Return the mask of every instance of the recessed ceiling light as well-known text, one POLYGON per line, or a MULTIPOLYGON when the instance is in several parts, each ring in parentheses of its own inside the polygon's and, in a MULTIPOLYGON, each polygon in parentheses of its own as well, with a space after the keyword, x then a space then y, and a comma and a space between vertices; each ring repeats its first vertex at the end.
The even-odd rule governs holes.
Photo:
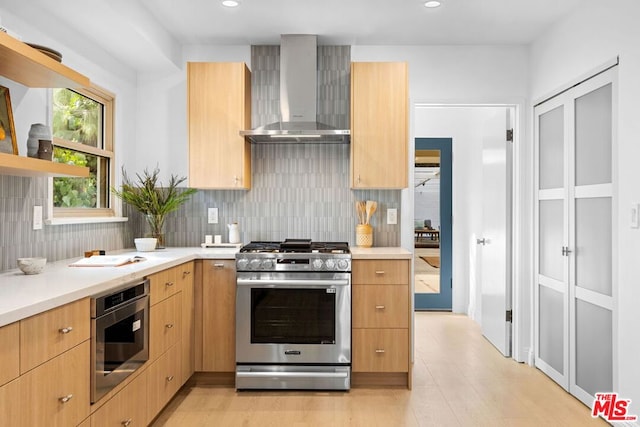
POLYGON ((429 0, 424 3, 424 6, 428 8, 435 8, 440 6, 441 4, 441 2, 436 0, 429 0))
POLYGON ((235 7, 239 6, 240 2, 236 0, 223 0, 222 3, 223 6, 228 7, 235 7))

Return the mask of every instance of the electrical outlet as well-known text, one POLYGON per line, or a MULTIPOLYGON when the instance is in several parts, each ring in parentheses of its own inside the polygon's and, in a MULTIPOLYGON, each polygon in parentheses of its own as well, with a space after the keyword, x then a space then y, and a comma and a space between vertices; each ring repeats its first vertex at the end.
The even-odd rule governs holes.
POLYGON ((218 208, 208 208, 208 223, 211 224, 217 224, 218 222, 218 208))
POLYGON ((33 230, 41 230, 43 227, 43 207, 41 206, 34 206, 33 211, 33 230))
POLYGON ((398 224, 397 223, 397 209, 395 208, 388 208, 387 211, 387 224, 392 225, 398 224))

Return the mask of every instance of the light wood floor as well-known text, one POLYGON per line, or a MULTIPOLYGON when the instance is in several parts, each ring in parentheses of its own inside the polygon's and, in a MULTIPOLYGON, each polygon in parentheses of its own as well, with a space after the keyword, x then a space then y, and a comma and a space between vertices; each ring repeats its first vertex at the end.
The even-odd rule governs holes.
POLYGON ((353 389, 349 392, 235 392, 233 388, 215 387, 184 387, 155 422, 154 426, 423 426, 536 426, 586 426, 607 425, 604 421, 591 419, 589 409, 558 386, 538 370, 503 357, 481 335, 479 327, 465 316, 448 313, 422 313, 416 313, 416 346, 413 389, 353 389))

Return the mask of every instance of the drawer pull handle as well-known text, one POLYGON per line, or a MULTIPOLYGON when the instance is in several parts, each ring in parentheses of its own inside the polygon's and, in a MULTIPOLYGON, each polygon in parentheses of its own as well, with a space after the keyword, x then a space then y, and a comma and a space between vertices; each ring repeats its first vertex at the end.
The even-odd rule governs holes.
POLYGON ((385 309, 385 305, 376 305, 375 308, 377 310, 383 310, 385 309))
POLYGON ((184 271, 183 273, 183 277, 185 277, 191 274, 191 271, 184 271))
POLYGON ((168 287, 173 286, 174 284, 174 282, 173 282, 169 281, 171 282, 167 282, 164 284, 168 287))
POLYGON ((383 349, 376 349, 375 352, 376 353, 380 354, 385 353, 385 350, 383 349))
POLYGON ((165 325, 167 329, 172 329, 174 326, 174 324, 170 323, 165 325))
POLYGON ((67 334, 73 331, 73 327, 69 326, 69 327, 60 328, 59 331, 62 334, 67 334))
POLYGON ((124 427, 128 427, 131 424, 132 420, 131 418, 128 419, 121 422, 121 423, 124 427))
POLYGON ((220 269, 224 268, 224 264, 218 263, 217 263, 213 265, 215 266, 213 267, 220 269))
POLYGON ((167 376, 166 379, 167 382, 171 382, 174 378, 174 376, 170 375, 171 376, 167 376))
POLYGON ((384 275, 385 273, 385 271, 383 270, 382 270, 375 271, 375 274, 378 275, 384 275))
POLYGON ((59 401, 64 404, 68 402, 73 398, 73 394, 69 394, 69 395, 59 398, 59 401))

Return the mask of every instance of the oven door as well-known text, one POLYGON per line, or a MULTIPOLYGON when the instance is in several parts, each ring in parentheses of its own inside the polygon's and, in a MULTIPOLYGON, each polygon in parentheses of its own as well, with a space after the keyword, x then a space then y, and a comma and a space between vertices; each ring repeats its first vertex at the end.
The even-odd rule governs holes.
POLYGON ((149 310, 149 296, 144 297, 132 302, 102 316, 92 320, 92 355, 91 365, 93 369, 91 393, 91 402, 94 403, 148 360, 149 322, 148 316, 149 310))
POLYGON ((238 273, 236 307, 236 359, 239 364, 340 364, 349 365, 351 361, 351 285, 349 273, 289 273, 238 273))

